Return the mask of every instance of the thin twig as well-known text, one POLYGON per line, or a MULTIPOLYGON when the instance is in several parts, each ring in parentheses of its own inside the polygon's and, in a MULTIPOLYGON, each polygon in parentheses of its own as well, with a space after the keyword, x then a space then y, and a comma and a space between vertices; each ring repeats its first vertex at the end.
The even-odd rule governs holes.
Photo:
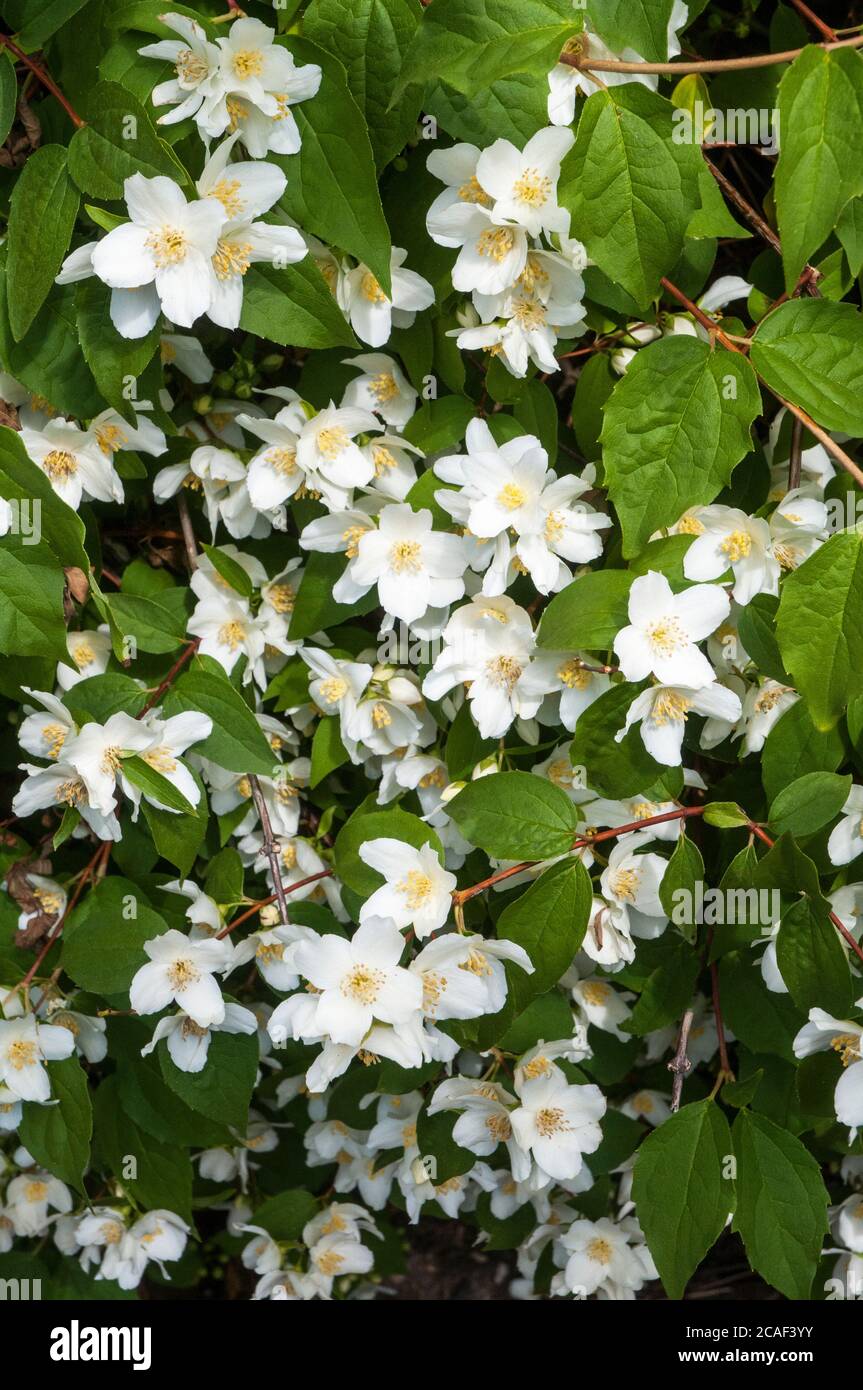
POLYGON ((148 712, 158 704, 162 696, 171 685, 183 667, 197 650, 201 639, 195 638, 186 647, 157 688, 151 694, 140 713, 139 718, 148 712))
POLYGON ((692 1068, 692 1063, 687 1054, 687 1048, 690 1031, 694 1017, 694 1010, 690 1007, 683 1015, 674 1058, 668 1064, 668 1069, 673 1075, 672 1095, 670 1108, 672 1112, 677 1112, 680 1106, 683 1083, 686 1076, 692 1068))
MULTIPOLYGON (((226 925, 217 934, 215 939, 221 939, 228 935, 237 927, 257 914, 265 907, 276 901, 276 895, 272 894, 266 898, 256 902, 226 925)), ((288 894, 316 882, 333 876, 333 869, 325 869, 288 885, 283 891, 288 894)))
MULTIPOLYGON (((589 72, 620 72, 638 74, 654 74, 674 76, 695 73, 719 73, 729 71, 769 67, 796 60, 805 49, 797 48, 776 53, 750 56, 732 59, 671 62, 640 62, 594 59, 588 54, 570 53, 561 53, 558 61, 579 70, 589 72)), ((863 45, 863 34, 849 39, 817 45, 827 52, 845 48, 856 48, 863 45)))
POLYGON ((197 545, 186 499, 181 490, 178 496, 178 509, 186 551, 189 570, 193 572, 197 569, 198 558, 197 545))
POLYGON ((21 981, 8 992, 3 1001, 4 1007, 17 993, 26 991, 62 930, 67 919, 75 907, 89 879, 106 863, 112 848, 113 841, 104 841, 99 843, 99 848, 83 870, 72 896, 69 900, 65 910, 46 939, 37 957, 21 981))
POLYGON ((789 460, 788 483, 788 490, 792 491, 800 485, 802 468, 802 446, 803 426, 801 421, 795 417, 792 426, 789 460))
POLYGON ((77 129, 83 128, 86 123, 76 112, 60 89, 48 73, 37 64, 33 59, 17 46, 9 36, 0 34, 0 41, 15 57, 18 61, 22 62, 39 81, 55 98, 61 105, 77 129))
POLYGON ((288 925, 289 921, 287 900, 281 874, 281 859, 279 849, 274 837, 269 812, 257 775, 250 775, 249 779, 253 800, 261 822, 263 837, 263 852, 269 861, 275 894, 279 907, 282 925, 288 925))
POLYGON ((804 18, 808 20, 819 32, 828 43, 836 42, 838 32, 818 17, 803 0, 790 0, 790 2, 804 18))

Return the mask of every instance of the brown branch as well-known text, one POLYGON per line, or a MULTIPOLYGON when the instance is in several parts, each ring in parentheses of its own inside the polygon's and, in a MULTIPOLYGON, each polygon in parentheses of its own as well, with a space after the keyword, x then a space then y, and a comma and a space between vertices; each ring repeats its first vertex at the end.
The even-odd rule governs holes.
POLYGON ((810 22, 819 32, 828 43, 834 43, 837 38, 837 31, 818 17, 803 0, 790 0, 790 2, 802 16, 810 22))
POLYGON ((195 638, 186 647, 157 688, 152 692, 140 713, 138 717, 142 717, 159 703, 163 695, 171 685, 183 667, 197 650, 201 639, 195 638))
MULTIPOLYGON (((721 60, 708 60, 673 62, 635 62, 620 60, 592 59, 589 54, 561 53, 558 61, 579 70, 589 72, 618 72, 638 74, 654 74, 674 76, 695 73, 714 73, 766 67, 793 61, 803 52, 804 47, 776 53, 721 60)), ((849 39, 817 45, 828 52, 844 48, 857 48, 863 45, 863 35, 857 35, 849 39)))
MULTIPOLYGON (((245 911, 223 927, 217 934, 215 939, 221 939, 231 933, 234 929, 260 912, 262 908, 276 901, 276 895, 274 894, 253 904, 245 911)), ((333 870, 325 869, 286 886, 283 891, 287 894, 326 878, 333 876, 333 870)))
POLYGON ((76 128, 83 128, 86 123, 77 113, 49 74, 36 63, 33 59, 17 46, 9 36, 0 34, 0 41, 14 56, 17 60, 23 63, 38 80, 55 98, 63 108, 76 128))
MULTIPOLYGON (((834 441, 829 433, 816 423, 806 411, 780 395, 756 372, 759 380, 777 401, 782 405, 805 426, 849 475, 863 488, 863 469, 834 441)), ((662 277, 661 282, 664 288, 706 328, 710 335, 730 351, 743 355, 741 348, 725 333, 696 305, 666 277, 662 277)))
POLYGON ((189 570, 193 573, 197 567, 198 559, 197 544, 186 499, 181 490, 178 496, 178 509, 186 551, 189 570))
POLYGON ((710 967, 712 1000, 716 1029, 720 1063, 720 1072, 719 1081, 734 1080, 734 1074, 730 1066, 728 1055, 721 1004, 718 969, 717 961, 712 961, 710 967))
POLYGON ((103 870, 111 851, 113 841, 103 841, 94 855, 85 867, 62 915, 46 939, 37 957, 21 981, 8 992, 3 1001, 4 1005, 19 992, 25 993, 51 948, 59 936, 68 917, 75 907, 89 879, 99 870, 103 870))
POLYGON ((279 907, 282 925, 288 925, 289 919, 287 900, 281 874, 281 866, 279 849, 274 837, 269 813, 257 775, 250 775, 249 779, 253 800, 261 822, 263 837, 263 852, 269 861, 275 894, 279 907))
MULTIPOLYGON (((850 932, 835 913, 831 911, 829 915, 832 923, 850 948, 863 963, 863 949, 850 932)), ((775 842, 772 837, 765 832, 762 827, 751 821, 747 823, 749 831, 770 848, 774 848, 775 842)))
POLYGON ((673 1113, 679 1110, 684 1079, 693 1066, 687 1055, 687 1048, 690 1031, 694 1017, 694 1010, 690 1007, 685 1013, 682 1020, 675 1054, 673 1060, 667 1064, 668 1069, 673 1075, 672 1095, 670 1108, 673 1113))

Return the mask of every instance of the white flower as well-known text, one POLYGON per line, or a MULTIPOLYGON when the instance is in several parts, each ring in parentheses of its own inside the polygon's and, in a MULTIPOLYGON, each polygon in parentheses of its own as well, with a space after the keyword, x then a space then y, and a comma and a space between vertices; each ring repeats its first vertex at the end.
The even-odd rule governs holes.
POLYGON ((863 853, 863 786, 852 785, 842 811, 842 817, 832 831, 828 843, 828 852, 831 863, 838 866, 848 864, 863 853))
POLYGON ((597 1085, 570 1085, 558 1067, 550 1065, 537 1076, 516 1083, 520 1104, 510 1116, 514 1136, 522 1149, 531 1153, 541 1173, 548 1180, 569 1180, 577 1177, 583 1165, 583 1154, 594 1152, 603 1138, 599 1123, 606 1110, 605 1098, 597 1085))
POLYGON ((850 1128, 850 1143, 854 1142, 858 1129, 863 1128, 863 1040, 863 1027, 858 1023, 836 1019, 818 1007, 809 1010, 809 1020, 796 1035, 793 1046, 795 1055, 799 1060, 821 1051, 832 1050, 838 1054, 845 1069, 835 1088, 834 1101, 837 1120, 850 1128))
POLYGON ((445 607, 462 597, 464 590, 463 576, 467 563, 464 546, 460 537, 434 531, 431 511, 424 509, 415 512, 409 504, 390 504, 381 509, 378 529, 359 536, 356 557, 350 561, 344 576, 335 587, 334 595, 339 601, 350 602, 376 584, 381 605, 387 613, 408 623, 421 619, 428 609, 445 607))
POLYGON ((778 594, 780 563, 770 551, 771 539, 769 524, 761 518, 748 516, 738 509, 717 505, 697 509, 693 515, 697 533, 684 558, 684 573, 688 579, 697 581, 718 579, 730 568, 734 575, 733 600, 745 606, 758 593, 778 594))
POLYGON ((0 1080, 18 1099, 45 1103, 50 1099, 51 1091, 50 1079, 44 1065, 48 1060, 63 1060, 74 1053, 74 1037, 68 1029, 37 1022, 31 1013, 18 1018, 0 1021, 0 1080))
POLYGON ((121 502, 124 497, 123 484, 113 469, 110 457, 103 451, 94 430, 82 431, 78 425, 61 417, 49 421, 40 429, 24 426, 19 433, 28 455, 47 477, 58 496, 77 512, 83 500, 112 501, 121 502))
POLYGON ((201 639, 199 650, 201 654, 213 657, 229 674, 243 655, 248 660, 243 676, 243 683, 247 684, 255 678, 261 686, 266 683, 263 662, 266 639, 261 622, 252 612, 247 600, 230 590, 223 591, 199 600, 187 624, 187 631, 201 639))
POLYGON ((158 1022, 151 1041, 141 1049, 141 1055, 146 1056, 154 1050, 161 1039, 166 1038, 168 1052, 179 1070, 189 1073, 199 1073, 206 1065, 212 1035, 217 1032, 251 1035, 257 1032, 257 1019, 251 1011, 233 1003, 226 1003, 223 1020, 203 1026, 188 1014, 183 1012, 162 1019, 158 1022))
MULTIPOLYGON (((148 454, 156 458, 167 451, 167 442, 164 432, 145 416, 135 417, 136 425, 131 425, 115 409, 109 408, 90 421, 89 433, 93 435, 102 452, 110 462, 115 452, 125 450, 148 454)), ((114 485, 115 489, 119 487, 122 501, 122 485, 118 479, 114 485)))
POLYGON ((770 731, 781 717, 800 697, 796 691, 772 679, 767 679, 759 685, 751 686, 745 696, 743 703, 743 726, 738 732, 745 731, 743 749, 746 754, 760 751, 770 731))
POLYGON ((458 884, 455 876, 442 868, 437 853, 428 842, 420 849, 393 838, 379 838, 362 843, 358 850, 361 860, 386 879, 386 883, 369 897, 360 910, 360 923, 371 917, 390 917, 399 929, 413 927, 418 940, 422 940, 443 927, 449 916, 453 892, 458 884))
POLYGON ((604 1217, 594 1222, 583 1220, 574 1220, 560 1238, 561 1256, 566 1263, 562 1278, 566 1290, 584 1299, 604 1287, 608 1287, 610 1297, 626 1296, 613 1291, 619 1289, 628 1291, 640 1289, 646 1280, 656 1275, 643 1243, 630 1247, 630 1232, 624 1226, 604 1217))
POLYGON ((428 157, 427 166, 429 172, 447 186, 434 201, 428 211, 426 223, 429 234, 436 243, 444 246, 457 247, 463 244, 462 226, 465 215, 463 209, 478 205, 486 209, 490 208, 493 200, 477 179, 477 168, 481 153, 477 146, 467 143, 459 143, 447 149, 434 149, 428 157))
POLYGON ((503 736, 516 718, 532 718, 541 702, 541 693, 534 692, 526 678, 535 646, 535 638, 528 614, 507 597, 497 598, 475 598, 454 613, 443 633, 444 649, 423 682, 423 694, 436 701, 458 683, 471 682, 468 694, 472 714, 483 738, 497 738, 503 736))
POLYGON ((332 934, 319 937, 315 942, 302 942, 295 953, 298 970, 320 993, 314 997, 314 1030, 337 1043, 357 1048, 376 1021, 396 1025, 408 1023, 422 1008, 422 986, 420 980, 399 965, 405 942, 393 921, 382 918, 367 918, 359 927, 350 941, 332 934))
POLYGON ((364 486, 374 477, 374 465, 355 441, 360 434, 379 431, 379 422, 372 412, 352 407, 337 408, 331 403, 327 408, 319 412, 302 426, 296 446, 296 460, 310 487, 320 491, 326 504, 333 508, 346 506, 353 489, 364 486))
POLYGON ((385 353, 363 353, 344 360, 344 364, 361 368, 361 374, 353 379, 346 388, 342 402, 343 406, 374 412, 387 424, 398 430, 403 428, 415 412, 418 394, 406 379, 396 361, 385 353))
POLYGON ((111 639, 107 626, 96 630, 84 630, 67 634, 67 646, 75 666, 59 663, 56 675, 58 685, 65 691, 70 689, 80 681, 102 674, 106 669, 112 653, 111 639))
POLYGON ((17 1235, 25 1237, 41 1236, 45 1233, 50 1223, 49 1208, 61 1213, 69 1212, 73 1205, 71 1193, 65 1184, 41 1168, 14 1177, 8 1185, 5 1196, 11 1221, 17 1235))
POLYGON ((292 54, 277 41, 275 31, 254 18, 238 18, 232 23, 228 36, 216 40, 221 51, 219 79, 224 96, 208 117, 209 133, 218 135, 227 130, 239 130, 241 140, 254 159, 263 159, 269 151, 284 155, 297 153, 301 144, 298 128, 289 106, 315 96, 321 83, 321 70, 315 63, 297 67, 292 54))
POLYGON ((180 40, 165 40, 146 45, 138 50, 139 55, 173 63, 176 77, 153 87, 152 98, 154 106, 170 105, 175 108, 160 118, 158 124, 172 124, 191 116, 206 120, 206 107, 219 91, 219 48, 207 40, 204 28, 191 18, 174 12, 160 16, 160 22, 180 36, 180 40))
POLYGON ((514 224, 523 228, 532 236, 537 236, 543 231, 567 232, 569 225, 569 213, 557 205, 557 185, 562 160, 574 144, 575 136, 573 130, 548 127, 537 132, 520 151, 508 140, 500 139, 483 151, 478 161, 476 172, 477 180, 492 200, 490 215, 494 223, 514 224))
POLYGON ((212 296, 211 258, 216 253, 219 237, 226 222, 224 208, 217 198, 205 198, 189 203, 178 184, 164 176, 149 178, 137 173, 124 182, 124 195, 131 221, 114 228, 96 246, 92 254, 93 272, 115 291, 111 300, 111 318, 120 335, 132 338, 144 336, 155 324, 160 308, 174 324, 187 328, 209 308, 212 296), (152 284, 155 291, 143 307, 141 294, 129 294, 152 284))
POLYGON ((512 962, 528 974, 534 973, 534 966, 524 949, 515 943, 455 932, 439 936, 416 956, 409 968, 423 979, 425 1015, 429 1019, 466 1018, 498 1013, 506 1003, 508 988, 504 961, 512 962))
POLYGON ((227 972, 232 964, 233 948, 229 940, 193 940, 176 930, 172 929, 144 943, 144 950, 150 960, 135 973, 130 988, 130 1005, 139 1015, 159 1012, 173 1002, 202 1029, 224 1022, 226 1007, 214 974, 227 972))
MULTIPOLYGON (((143 729, 152 736, 153 742, 141 755, 144 762, 173 785, 193 807, 197 807, 201 797, 200 788, 189 770, 178 758, 190 747, 211 735, 213 724, 209 716, 193 711, 187 711, 167 719, 159 719, 153 714, 141 721, 143 729)), ((150 793, 143 793, 124 776, 121 769, 121 783, 125 793, 137 808, 142 795, 151 804, 163 810, 171 811, 150 793)))
POLYGON ((658 685, 650 687, 635 698, 627 711, 626 722, 615 738, 620 743, 634 723, 641 722, 641 737, 646 749, 656 761, 669 766, 677 766, 681 762, 684 727, 689 714, 693 713, 733 723, 740 718, 742 711, 741 701, 734 692, 717 681, 698 689, 680 686, 658 685))
POLYGON ((404 249, 393 246, 391 256, 391 294, 387 295, 374 275, 365 264, 360 263, 345 276, 341 288, 341 306, 358 337, 373 348, 381 347, 388 342, 393 327, 406 328, 411 326, 417 313, 434 304, 434 291, 430 283, 418 274, 402 267, 407 254, 404 249))
POLYGON ((48 768, 24 763, 19 766, 28 775, 13 798, 12 809, 16 816, 23 818, 42 808, 64 806, 77 810, 99 839, 117 841, 121 839, 121 829, 113 808, 106 813, 89 803, 87 787, 80 773, 67 761, 59 760, 48 768))
POLYGON ((155 745, 157 736, 140 721, 123 712, 119 712, 110 716, 104 725, 92 721, 84 724, 77 735, 67 741, 64 748, 64 762, 73 768, 80 778, 86 790, 89 805, 106 816, 112 813, 115 801, 117 780, 122 770, 122 759, 127 756, 144 753, 155 745))
POLYGON ((668 919, 659 898, 659 890, 668 862, 655 853, 635 853, 652 838, 648 832, 639 832, 625 837, 616 843, 609 856, 608 863, 600 879, 602 896, 625 914, 634 935, 642 937, 653 937, 661 934, 668 919))
POLYGON ((714 674, 711 665, 695 644, 708 636, 728 617, 730 606, 728 596, 719 586, 697 585, 675 595, 664 575, 650 571, 634 580, 629 597, 629 626, 618 632, 614 645, 624 675, 628 681, 639 682, 652 673, 663 684, 700 688, 713 682, 714 674))
POLYGON ((816 494, 818 490, 810 485, 787 493, 771 515, 770 524, 773 554, 784 571, 795 570, 824 543, 828 534, 828 512, 825 502, 816 494))
MULTIPOLYGON (((615 71, 598 73, 594 79, 590 72, 558 62, 549 74, 548 117, 557 126, 570 126, 574 120, 576 94, 580 91, 589 96, 600 88, 635 82, 655 91, 659 82, 657 76, 651 73, 639 74, 615 71)), ((643 56, 627 46, 618 53, 608 48, 595 32, 585 29, 577 40, 579 54, 597 60, 622 59, 629 62, 644 62, 643 56)), ((681 52, 679 32, 689 20, 688 7, 684 0, 674 0, 669 19, 667 33, 667 58, 675 56, 681 52)))
POLYGON ((308 251, 302 235, 291 226, 262 223, 254 219, 271 208, 283 194, 287 180, 283 172, 272 163, 252 161, 228 164, 236 136, 223 143, 208 160, 197 186, 200 197, 214 199, 222 208, 226 219, 211 258, 209 318, 224 329, 235 329, 239 326, 243 302, 243 279, 250 265, 257 262, 268 262, 280 268, 303 259, 308 251))

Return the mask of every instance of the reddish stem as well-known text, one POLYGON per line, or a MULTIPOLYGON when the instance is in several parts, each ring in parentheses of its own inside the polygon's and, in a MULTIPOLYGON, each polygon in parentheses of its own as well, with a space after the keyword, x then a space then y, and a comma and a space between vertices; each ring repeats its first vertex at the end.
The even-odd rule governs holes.
POLYGON ((83 128, 86 123, 77 113, 49 74, 17 46, 9 36, 0 34, 0 42, 14 55, 16 59, 24 64, 61 105, 77 129, 83 128))

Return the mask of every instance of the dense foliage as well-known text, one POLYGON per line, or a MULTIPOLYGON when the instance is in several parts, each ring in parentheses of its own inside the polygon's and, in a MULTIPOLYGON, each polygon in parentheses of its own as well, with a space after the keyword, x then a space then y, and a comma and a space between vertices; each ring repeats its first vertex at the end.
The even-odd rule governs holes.
POLYGON ((400 1272, 419 1218, 467 1223, 481 1248, 511 1252, 514 1297, 631 1298, 657 1278, 677 1298, 729 1225, 757 1274, 789 1298, 860 1297, 863 1280, 863 532, 859 520, 863 426, 863 9, 851 3, 827 21, 791 0, 246 0, 163 7, 159 0, 3 0, 0 64, 0 263, 0 686, 7 816, 0 837, 0 1279, 42 1279, 44 1297, 134 1298, 142 1279, 189 1297, 368 1298, 400 1272))

